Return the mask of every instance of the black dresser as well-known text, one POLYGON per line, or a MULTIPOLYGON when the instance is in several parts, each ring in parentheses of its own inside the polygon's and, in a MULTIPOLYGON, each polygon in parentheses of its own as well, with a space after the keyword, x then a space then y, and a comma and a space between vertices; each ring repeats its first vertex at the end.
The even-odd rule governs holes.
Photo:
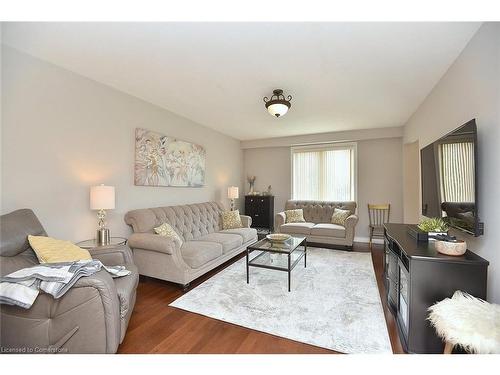
POLYGON ((396 319, 398 329, 402 344, 406 351, 412 353, 443 353, 444 344, 436 334, 434 329, 426 319, 428 315, 427 309, 435 303, 453 295, 456 290, 460 290, 482 299, 486 300, 487 285, 487 269, 489 264, 486 260, 469 250, 462 256, 449 256, 438 253, 435 249, 434 242, 418 242, 408 234, 406 224, 385 224, 384 280, 386 288, 388 305, 396 319))
POLYGON ((272 232, 274 227, 274 196, 267 196, 245 195, 245 215, 252 217, 252 227, 266 229, 272 232))

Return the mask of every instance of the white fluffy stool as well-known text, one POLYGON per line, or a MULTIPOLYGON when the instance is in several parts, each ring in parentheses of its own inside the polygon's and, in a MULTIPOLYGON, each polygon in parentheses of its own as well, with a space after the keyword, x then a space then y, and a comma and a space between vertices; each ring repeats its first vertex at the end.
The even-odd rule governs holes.
POLYGON ((450 354, 456 344, 471 353, 500 353, 500 305, 491 304, 461 291, 456 291, 452 298, 447 298, 435 304, 429 308, 430 313, 428 318, 438 334, 445 342, 444 354, 450 354))

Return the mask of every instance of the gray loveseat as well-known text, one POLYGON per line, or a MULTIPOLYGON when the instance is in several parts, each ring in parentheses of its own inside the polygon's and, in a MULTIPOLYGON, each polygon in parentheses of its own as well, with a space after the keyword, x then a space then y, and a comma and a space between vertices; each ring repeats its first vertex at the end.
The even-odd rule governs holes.
POLYGON ((285 212, 276 213, 275 223, 275 227, 278 232, 292 235, 305 236, 308 242, 314 244, 330 245, 333 247, 344 247, 352 249, 355 232, 355 227, 359 219, 355 214, 356 206, 356 202, 352 201, 338 202, 331 201, 295 200, 288 200, 285 206, 285 210, 302 209, 305 222, 295 223, 286 223, 286 217, 285 212), (345 226, 337 225, 331 223, 331 218, 335 208, 350 210, 351 215, 346 219, 345 226))
MULTIPOLYGON (((114 279, 104 270, 78 280, 74 286, 59 299, 54 299, 50 294, 40 293, 33 305, 27 310, 17 306, 0 305, 1 319, 0 343, 3 352, 31 352, 36 353, 53 352, 76 353, 115 353, 125 334, 135 302, 138 279, 137 270, 133 263, 131 253, 127 246, 118 248, 90 251, 93 258, 99 260, 106 265, 124 265, 132 273, 127 276, 114 279)), ((28 209, 22 209, 0 216, 0 274, 4 276, 17 270, 38 264, 38 260, 27 239, 28 235, 46 236, 46 232, 33 212, 28 209)))
POLYGON ((251 217, 241 215, 243 228, 222 230, 221 213, 225 210, 221 203, 213 202, 204 203, 143 209, 130 211, 125 216, 125 222, 131 226, 134 232, 129 239, 129 244, 132 249, 135 263, 139 270, 140 274, 180 284, 187 290, 190 282, 223 263, 245 250, 247 246, 257 240, 257 231, 251 227, 251 217), (154 228, 159 226, 163 223, 169 223, 182 239, 181 243, 154 233, 154 228))

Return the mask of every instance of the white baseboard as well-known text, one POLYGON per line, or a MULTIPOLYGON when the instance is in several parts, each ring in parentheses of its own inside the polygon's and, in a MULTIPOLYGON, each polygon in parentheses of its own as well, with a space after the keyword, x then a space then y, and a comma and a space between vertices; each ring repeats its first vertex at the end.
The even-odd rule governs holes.
MULTIPOLYGON (((355 237, 354 240, 354 242, 369 243, 369 237, 355 237)), ((380 238, 374 238, 372 242, 375 244, 384 244, 384 240, 380 238)))

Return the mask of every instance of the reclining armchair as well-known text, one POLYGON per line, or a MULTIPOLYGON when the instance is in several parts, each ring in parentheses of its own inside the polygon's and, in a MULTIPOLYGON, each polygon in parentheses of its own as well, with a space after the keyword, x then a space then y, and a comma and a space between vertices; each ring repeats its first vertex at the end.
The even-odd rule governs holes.
MULTIPOLYGON (((124 337, 135 302, 138 274, 137 269, 133 263, 130 250, 126 245, 121 248, 90 250, 91 256, 106 265, 125 265, 131 274, 114 280, 104 269, 88 277, 80 278, 72 288, 59 299, 54 299, 51 295, 41 292, 30 309, 24 309, 18 306, 0 305, 1 320, 0 327, 0 346, 3 353, 115 353, 124 337)), ((28 209, 21 209, 0 217, 0 275, 4 276, 17 270, 38 264, 38 260, 27 239, 27 235, 48 235, 33 212, 28 209)))

